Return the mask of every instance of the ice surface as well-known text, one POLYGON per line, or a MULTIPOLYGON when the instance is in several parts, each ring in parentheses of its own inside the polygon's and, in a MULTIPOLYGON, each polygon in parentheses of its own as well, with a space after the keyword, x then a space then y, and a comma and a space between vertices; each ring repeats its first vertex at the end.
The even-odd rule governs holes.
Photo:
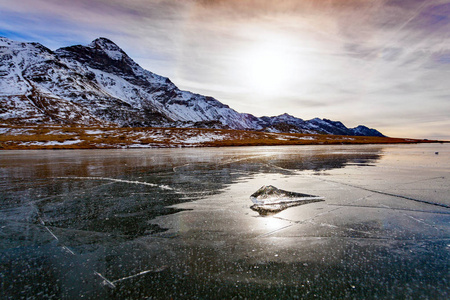
POLYGON ((306 298, 323 299, 362 299, 367 298, 448 299, 450 210, 435 203, 449 205, 450 145, 430 145, 312 146, 290 147, 250 147, 187 149, 20 151, 1 151, 0 156, 0 272, 3 299, 47 298, 52 299, 209 299, 213 298, 286 299, 306 298), (263 216, 249 209, 249 195, 264 184, 324 197, 326 201, 290 208, 273 215, 263 216))

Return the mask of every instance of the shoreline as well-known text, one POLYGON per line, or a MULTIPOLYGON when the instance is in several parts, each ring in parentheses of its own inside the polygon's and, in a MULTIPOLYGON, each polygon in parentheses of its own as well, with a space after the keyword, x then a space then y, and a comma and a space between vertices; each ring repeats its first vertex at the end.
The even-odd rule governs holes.
POLYGON ((34 126, 0 126, 0 150, 26 150, 101 149, 136 149, 171 148, 220 147, 259 146, 308 145, 351 145, 374 144, 408 144, 431 143, 448 143, 448 141, 403 138, 331 135, 289 133, 272 133, 268 132, 221 129, 197 128, 125 127, 85 127, 63 126, 46 126, 36 125, 34 126))

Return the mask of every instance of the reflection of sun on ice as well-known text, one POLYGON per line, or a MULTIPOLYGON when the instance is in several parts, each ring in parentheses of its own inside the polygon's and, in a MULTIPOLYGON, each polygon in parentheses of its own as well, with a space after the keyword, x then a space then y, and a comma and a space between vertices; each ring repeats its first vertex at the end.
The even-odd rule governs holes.
POLYGON ((268 233, 279 230, 285 227, 291 225, 287 221, 272 217, 273 216, 269 216, 267 217, 261 217, 261 219, 259 219, 261 228, 262 229, 268 233))
POLYGON ((252 89, 252 91, 264 95, 273 95, 277 93, 277 91, 286 87, 294 74, 294 69, 296 66, 295 57, 293 54, 293 50, 287 41, 280 39, 273 39, 261 43, 252 48, 245 56, 241 75, 245 85, 252 89))

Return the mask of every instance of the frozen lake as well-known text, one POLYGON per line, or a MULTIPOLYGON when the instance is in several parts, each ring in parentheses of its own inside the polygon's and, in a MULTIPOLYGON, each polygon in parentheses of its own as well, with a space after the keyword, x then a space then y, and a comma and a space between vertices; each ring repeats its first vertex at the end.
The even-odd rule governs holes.
POLYGON ((446 144, 417 145, 307 146, 215 148, 183 149, 40 151, 0 151, 0 279, 2 299, 77 299, 81 298, 140 299, 146 298, 227 299, 235 298, 300 299, 366 298, 447 299, 450 292, 450 180, 450 146, 446 144), (250 195, 264 185, 272 185, 281 189, 324 197, 325 201, 290 207, 278 213, 264 216, 251 209, 250 195))

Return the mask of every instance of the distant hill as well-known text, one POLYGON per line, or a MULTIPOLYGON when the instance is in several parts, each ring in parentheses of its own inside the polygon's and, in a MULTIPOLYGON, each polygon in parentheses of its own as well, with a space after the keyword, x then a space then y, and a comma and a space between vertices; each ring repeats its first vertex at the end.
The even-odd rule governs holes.
POLYGON ((383 136, 380 132, 362 125, 355 128, 348 128, 340 122, 317 118, 310 120, 304 120, 287 114, 269 117, 257 117, 250 114, 240 113, 213 98, 181 90, 174 85, 168 78, 160 76, 142 68, 114 43, 106 38, 99 38, 86 46, 79 45, 66 47, 53 51, 38 43, 23 43, 0 37, 0 124, 25 125, 42 124, 134 127, 179 127, 237 129, 276 132, 345 135, 362 136, 383 136))

